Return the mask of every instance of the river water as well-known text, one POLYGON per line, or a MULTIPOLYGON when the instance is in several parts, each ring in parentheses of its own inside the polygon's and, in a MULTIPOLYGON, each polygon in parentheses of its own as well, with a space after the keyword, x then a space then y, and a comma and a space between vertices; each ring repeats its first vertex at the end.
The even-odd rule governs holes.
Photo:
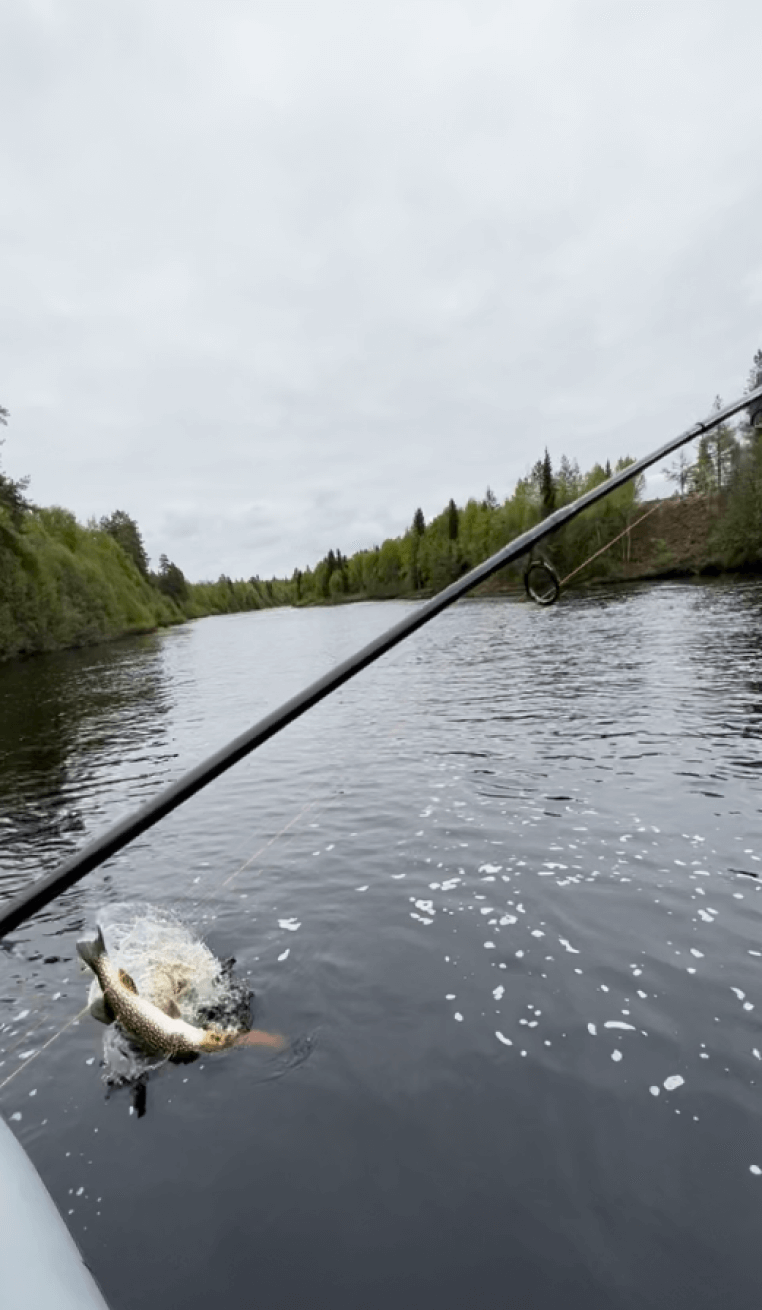
MULTIPOLYGON (((0 949, 0 1108, 32 1157, 114 1309, 232 1305, 378 1310, 520 1307, 754 1306, 762 1291, 759 1257, 762 1189, 762 584, 741 581, 637 586, 568 598, 547 610, 503 600, 468 600, 448 611, 56 902, 0 949), (106 1095, 99 1068, 103 1028, 80 1012, 88 989, 73 947, 106 906, 149 903, 181 914, 255 989, 255 1023, 289 1036, 286 1055, 237 1050, 152 1074, 140 1115, 128 1089, 106 1095)), ((227 616, 89 651, 65 653, 0 668, 0 865, 7 896, 407 612, 402 602, 227 616)))

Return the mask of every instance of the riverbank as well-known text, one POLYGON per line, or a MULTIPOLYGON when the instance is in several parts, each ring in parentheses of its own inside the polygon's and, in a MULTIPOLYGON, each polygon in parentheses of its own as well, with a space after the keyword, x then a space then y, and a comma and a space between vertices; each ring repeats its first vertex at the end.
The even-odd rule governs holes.
MULTIPOLYGON (((739 571, 725 567, 714 541, 714 533, 725 509, 725 498, 715 495, 696 496, 652 501, 639 504, 632 528, 606 551, 580 570, 568 584, 567 590, 604 583, 611 584, 681 577, 714 576, 724 574, 731 576, 739 571)), ((507 570, 478 587, 476 594, 512 594, 523 591, 523 583, 518 573, 507 570)), ((545 550, 541 546, 538 553, 554 562, 553 537, 545 550)))
MULTIPOLYGON (((26 534, 15 555, 15 573, 6 573, 5 604, 0 597, 0 662, 45 652, 99 645, 211 615, 292 604, 299 608, 383 600, 424 600, 434 593, 434 589, 404 590, 402 578, 384 592, 336 591, 324 598, 313 594, 298 601, 288 583, 235 582, 223 577, 216 583, 188 584, 184 596, 172 598, 162 594, 141 577, 115 544, 102 533, 75 526, 76 537, 55 542, 55 555, 37 530, 26 534), (56 564, 44 587, 39 563, 49 558, 56 564)), ((621 527, 601 523, 596 540, 590 540, 592 558, 569 582, 567 590, 594 585, 728 573, 715 542, 715 530, 726 508, 725 497, 714 494, 647 502, 632 509, 633 526, 617 540, 621 527)), ((473 594, 523 597, 523 560, 491 577, 473 594)), ((554 563, 561 578, 567 573, 564 529, 538 551, 554 563)))

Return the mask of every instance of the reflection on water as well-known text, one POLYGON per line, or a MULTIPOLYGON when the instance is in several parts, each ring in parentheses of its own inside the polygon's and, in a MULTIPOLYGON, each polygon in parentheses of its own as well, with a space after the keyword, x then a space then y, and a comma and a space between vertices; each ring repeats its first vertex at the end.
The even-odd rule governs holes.
MULTIPOLYGON (((16 873, 20 886, 37 868, 54 864, 80 844, 89 819, 110 822, 113 816, 109 793, 131 778, 131 795, 137 798, 142 780, 153 791, 157 773, 174 757, 166 748, 165 717, 172 703, 172 689, 165 674, 161 638, 145 637, 92 650, 68 652, 3 666, 0 672, 0 857, 4 867, 16 873)), ((4 890, 11 887, 7 873, 4 890)))
MULTIPOLYGON (((753 1305, 758 1297, 758 1218, 762 1195, 761 871, 762 585, 746 582, 637 587, 567 599, 551 609, 481 600, 459 604, 140 840, 21 932, 0 955, 0 1105, 29 1149, 115 1307, 249 1301, 254 1268, 258 1305, 308 1305, 329 1286, 334 1307, 518 1305, 603 1307, 753 1305), (98 1072, 100 1033, 88 1016, 54 1038, 87 998, 73 955, 77 925, 128 897, 170 907, 200 927, 215 957, 232 956, 257 997, 257 1020, 315 1058, 278 1065, 252 1050, 156 1071, 149 1114, 138 1123, 125 1096, 104 1102, 98 1072), (174 1258, 169 1272, 156 1235, 170 1226, 174 1258), (116 1257, 128 1233, 133 1254, 127 1271, 116 1257)), ((3 812, 17 828, 0 859, 6 891, 189 766, 400 616, 401 605, 232 616, 140 642, 0 671, 3 812), (22 834, 27 801, 47 817, 22 834), (84 826, 66 829, 64 811, 84 826)))

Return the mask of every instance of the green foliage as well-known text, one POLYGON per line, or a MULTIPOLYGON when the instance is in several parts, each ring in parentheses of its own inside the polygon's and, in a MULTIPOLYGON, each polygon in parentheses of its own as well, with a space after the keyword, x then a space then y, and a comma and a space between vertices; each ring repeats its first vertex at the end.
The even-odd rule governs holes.
MULTIPOLYGON (((26 499, 24 494, 29 484, 29 477, 24 477, 15 481, 0 470, 0 509, 4 510, 9 518, 13 527, 17 530, 21 527, 25 513, 31 509, 31 505, 26 499)), ((10 413, 4 406, 0 405, 0 424, 6 427, 10 413)), ((0 440, 0 446, 4 445, 4 440, 0 440)))
MULTIPOLYGON (((208 615, 258 610, 284 604, 338 603, 346 598, 387 598, 440 590, 559 508, 612 477, 611 463, 596 464, 584 475, 576 462, 563 455, 555 472, 548 449, 502 503, 489 486, 482 501, 472 498, 460 509, 453 498, 428 524, 419 506, 405 534, 347 557, 333 548, 313 567, 294 569, 291 578, 234 580, 223 574, 214 582, 189 583, 179 566, 161 554, 158 572, 151 575, 138 524, 120 509, 84 527, 62 507, 36 508, 25 499, 28 478, 15 481, 0 471, 0 658, 106 640, 118 635, 208 615)), ((702 436, 692 463, 682 451, 667 474, 684 491, 713 496, 713 503, 722 511, 711 545, 723 566, 762 568, 762 410, 750 414, 735 432, 727 423, 702 436)), ((620 487, 554 534, 543 547, 562 578, 583 565, 582 580, 615 572, 629 559, 630 533, 644 490, 643 476, 620 487)), ((656 543, 656 568, 669 568, 674 556, 664 541, 656 543)), ((749 378, 749 391, 762 383, 762 351, 757 351, 749 378)), ((616 472, 633 462, 626 456, 616 462, 616 472)), ((511 567, 518 583, 524 560, 511 567)), ((0 425, 7 422, 8 412, 0 405, 0 425)))
POLYGON ((180 616, 146 581, 110 535, 98 529, 82 527, 68 511, 55 507, 28 511, 21 531, 14 528, 8 511, 0 508, 0 521, 5 529, 0 535, 0 659, 25 654, 96 643, 130 632, 151 630, 159 625, 178 621, 180 616))
MULTIPOLYGON (((536 524, 559 505, 567 504, 611 475, 611 466, 596 465, 583 477, 576 462, 562 456, 558 474, 554 474, 548 451, 526 478, 519 479, 512 496, 501 503, 489 487, 482 501, 472 498, 460 509, 453 499, 427 525, 421 508, 416 510, 410 527, 402 536, 347 557, 332 551, 312 569, 296 570, 291 580, 282 584, 291 603, 306 604, 335 601, 344 597, 386 598, 440 590, 536 524)), ((550 553, 559 568, 568 573, 630 524, 643 493, 643 477, 625 485, 553 537, 550 553)), ((603 575, 614 566, 603 556, 593 570, 603 575)), ((626 558, 630 543, 627 537, 613 562, 626 558)), ((616 463, 617 472, 632 462, 627 456, 616 463)), ((514 567, 517 579, 523 565, 514 567)))
POLYGON ((555 510, 556 502, 556 493, 550 456, 546 447, 541 467, 540 484, 540 491, 543 510, 543 517, 547 517, 555 510))
POLYGON ((762 568, 762 425, 751 431, 748 441, 739 453, 729 484, 726 508, 713 537, 713 543, 719 551, 723 566, 730 568, 762 568))
MULTIPOLYGON (((727 486, 740 454, 740 446, 732 429, 727 423, 723 423, 699 439, 696 462, 688 469, 687 482, 691 491, 701 494, 721 491, 727 486)), ((712 408, 716 414, 722 407, 721 398, 717 395, 712 408)), ((674 479, 674 475, 668 472, 667 476, 674 479)))
POLYGON ((667 570, 674 563, 674 554, 664 538, 659 538, 654 541, 655 552, 653 562, 655 570, 659 572, 667 570))
POLYGON ((188 618, 196 618, 208 615, 216 615, 258 610, 264 608, 273 603, 267 601, 265 585, 255 578, 234 581, 224 574, 215 582, 188 583, 183 577, 187 590, 186 595, 178 604, 183 615, 188 618))
POLYGON ((448 538, 452 541, 457 540, 459 531, 459 515, 458 510, 452 497, 448 503, 447 512, 447 526, 448 538))
POLYGON ((180 605, 189 599, 189 587, 181 569, 168 559, 167 554, 161 554, 159 562, 159 572, 151 577, 154 584, 163 594, 180 605))
POLYGON ((138 570, 144 578, 148 578, 148 560, 140 531, 136 522, 129 514, 121 510, 116 510, 109 516, 104 516, 100 521, 100 528, 114 538, 124 551, 134 562, 138 570))

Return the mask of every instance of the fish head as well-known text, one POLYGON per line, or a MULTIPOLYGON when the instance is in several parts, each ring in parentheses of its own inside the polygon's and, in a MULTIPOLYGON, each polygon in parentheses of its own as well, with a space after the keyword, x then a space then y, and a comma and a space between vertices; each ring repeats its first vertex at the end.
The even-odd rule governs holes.
POLYGON ((234 1044, 238 1036, 234 1030, 224 1031, 218 1028, 210 1027, 204 1031, 203 1037, 199 1045, 199 1050, 209 1052, 220 1051, 234 1044))

